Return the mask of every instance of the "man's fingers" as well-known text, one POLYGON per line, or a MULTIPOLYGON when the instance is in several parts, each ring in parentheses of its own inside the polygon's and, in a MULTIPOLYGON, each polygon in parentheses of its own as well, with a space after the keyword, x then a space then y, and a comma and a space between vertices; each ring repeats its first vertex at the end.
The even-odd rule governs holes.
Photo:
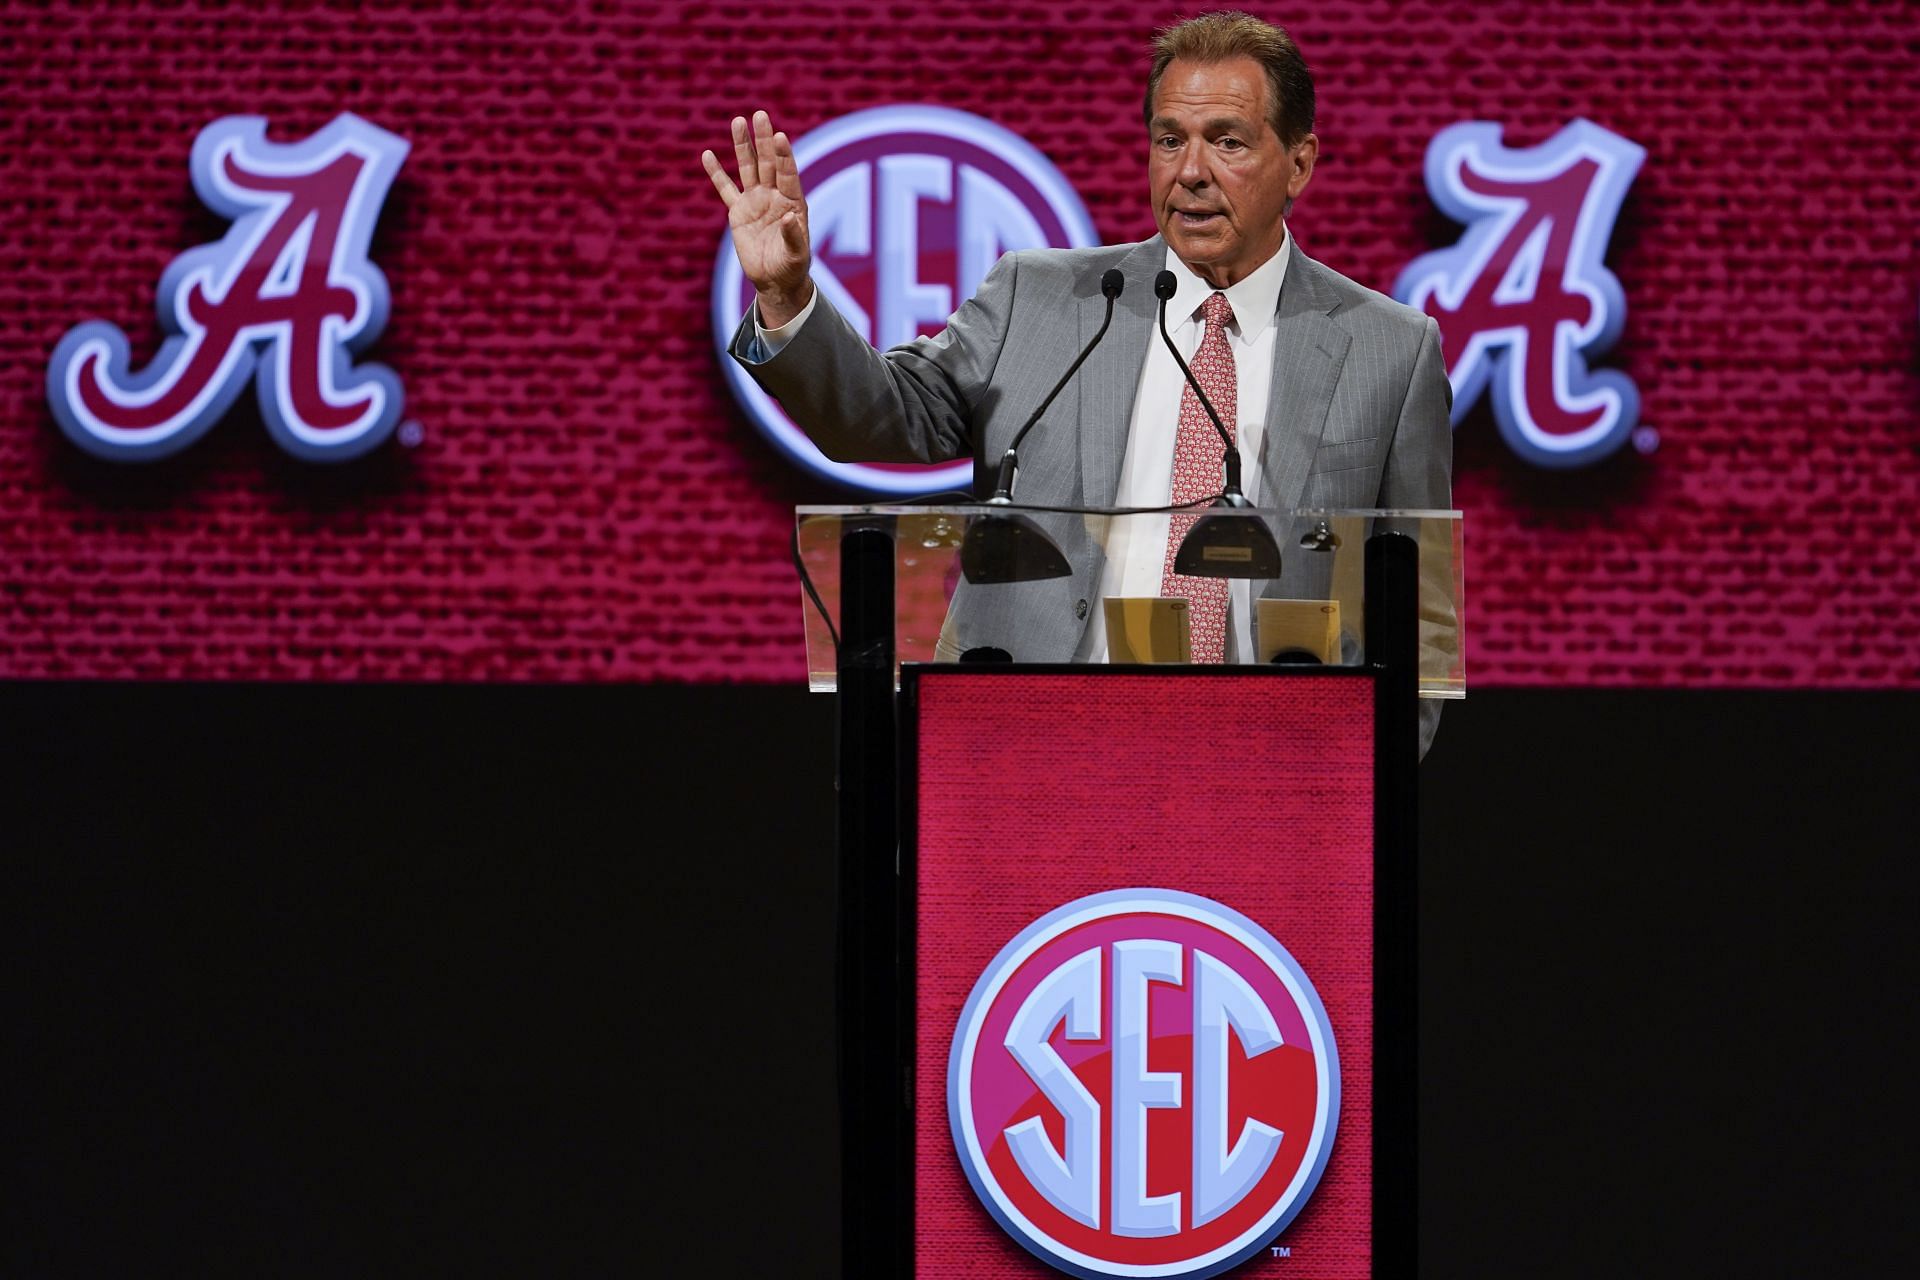
POLYGON ((806 254, 809 248, 807 232, 801 215, 796 211, 789 211, 782 219, 779 226, 783 242, 790 252, 798 256, 806 254))
POLYGON ((732 122, 732 134, 741 189, 750 189, 758 184, 757 165, 752 146, 749 140, 747 120, 743 117, 735 117, 732 122))
POLYGON ((716 190, 726 205, 730 209, 741 194, 714 153, 708 149, 701 154, 702 163, 716 190))
POLYGON ((776 181, 774 153, 775 149, 775 138, 768 113, 763 110, 756 112, 753 118, 754 143, 757 161, 757 180, 762 186, 773 187, 776 181))
MULTIPOLYGON (((710 179, 730 210, 742 196, 758 187, 767 187, 796 202, 803 200, 796 162, 787 135, 773 131, 769 114, 762 110, 754 112, 750 123, 747 117, 736 116, 731 119, 731 133, 738 170, 737 184, 712 151, 702 152, 702 161, 710 179)), ((798 236, 800 245, 805 243, 804 222, 786 233, 798 236)))
POLYGON ((797 162, 786 134, 779 132, 774 135, 774 161, 776 186, 781 195, 796 201, 803 200, 802 186, 798 177, 797 162))

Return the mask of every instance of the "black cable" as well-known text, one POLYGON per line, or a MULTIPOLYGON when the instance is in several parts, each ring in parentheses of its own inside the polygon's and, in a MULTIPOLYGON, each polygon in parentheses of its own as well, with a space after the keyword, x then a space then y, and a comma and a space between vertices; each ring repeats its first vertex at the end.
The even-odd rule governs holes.
MULTIPOLYGON (((991 505, 981 502, 968 493, 965 502, 949 504, 956 507, 977 508, 983 514, 1002 514, 1010 511, 1055 514, 1104 515, 1115 516, 1167 514, 1215 504, 1224 494, 1217 494, 1185 502, 1163 506, 1121 508, 1027 504, 1018 503, 991 505)), ((796 519, 791 536, 792 559, 806 596, 810 600, 827 628, 837 657, 840 645, 838 632, 804 562, 799 543, 799 523, 796 519)), ((957 496, 951 493, 924 496, 918 499, 885 504, 891 506, 909 506, 935 498, 957 496)))
POLYGON ((827 629, 835 652, 837 669, 840 644, 838 632, 812 580, 803 559, 799 538, 799 523, 796 518, 791 532, 791 549, 793 562, 800 579, 805 594, 815 607, 827 629))
MULTIPOLYGON (((985 515, 1019 512, 1120 516, 1174 513, 1218 502, 1225 493, 1221 493, 1185 502, 1161 506, 1127 507, 1077 506, 1017 503, 991 504, 970 497, 967 502, 949 504, 966 515, 974 512, 985 515)), ((905 506, 907 503, 881 503, 874 506, 905 506)))
POLYGON ((944 501, 951 505, 982 505, 972 491, 949 490, 938 493, 907 497, 895 502, 875 505, 898 505, 902 506, 931 505, 944 501))

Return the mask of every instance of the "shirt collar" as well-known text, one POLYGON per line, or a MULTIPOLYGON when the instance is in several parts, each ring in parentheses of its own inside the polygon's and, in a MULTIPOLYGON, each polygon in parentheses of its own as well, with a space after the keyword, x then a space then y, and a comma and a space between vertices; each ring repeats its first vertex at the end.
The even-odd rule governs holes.
MULTIPOLYGON (((1288 232, 1278 251, 1252 273, 1224 291, 1233 310, 1234 324, 1244 342, 1259 338, 1274 319, 1291 252, 1291 236, 1288 232)), ((1193 273, 1169 247, 1166 256, 1166 268, 1174 273, 1177 283, 1176 295, 1168 304, 1170 324, 1184 323, 1196 314, 1215 288, 1193 273)))

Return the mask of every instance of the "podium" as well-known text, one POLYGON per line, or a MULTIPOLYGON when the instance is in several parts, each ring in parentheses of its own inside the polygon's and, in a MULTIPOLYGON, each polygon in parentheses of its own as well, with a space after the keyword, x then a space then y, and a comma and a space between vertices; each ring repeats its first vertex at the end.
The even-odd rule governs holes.
POLYGON ((1284 1257, 1289 1278, 1413 1275, 1416 1255, 1416 782, 1424 701, 1464 697, 1461 525, 1458 512, 1252 511, 1280 547, 1280 573, 1234 587, 1226 664, 1185 663, 1165 605, 1097 596, 1118 575, 1083 563, 1087 549, 1164 536, 1166 515, 1079 510, 1034 512, 1032 528, 1068 550, 1072 574, 1035 583, 979 574, 978 531, 1006 512, 977 507, 800 507, 794 548, 805 581, 810 684, 837 693, 840 881, 839 1020, 845 1276, 947 1277, 1233 1276, 1284 1257), (1050 604, 1074 609, 1093 630, 1049 649, 1020 618, 1050 604))

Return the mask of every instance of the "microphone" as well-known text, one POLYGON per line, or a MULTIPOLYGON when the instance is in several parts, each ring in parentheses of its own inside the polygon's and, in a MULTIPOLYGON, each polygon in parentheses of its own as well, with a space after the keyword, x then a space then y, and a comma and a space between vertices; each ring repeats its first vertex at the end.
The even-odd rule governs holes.
MULTIPOLYGON (((1021 582, 1066 577, 1073 571, 1064 554, 1040 526, 1022 513, 991 511, 971 520, 961 545, 961 567, 968 582, 976 584, 1021 582)), ((998 467, 995 491, 986 504, 990 507, 1009 507, 1016 472, 1018 447, 1104 337, 1112 321, 1115 303, 1124 288, 1125 278, 1119 269, 1108 269, 1101 278, 1101 291, 1106 300, 1105 315, 1098 331, 1017 432, 998 467)))
POLYGON ((1241 487, 1242 459, 1232 437, 1172 341, 1166 325, 1167 302, 1177 293, 1177 279, 1171 270, 1162 270, 1156 278, 1154 289, 1159 302, 1159 328, 1163 341, 1223 442, 1224 488, 1212 511, 1197 517, 1176 550, 1174 572, 1188 576, 1244 578, 1276 578, 1281 572, 1281 556, 1272 532, 1253 511, 1227 512, 1220 508, 1252 508, 1241 487))
POLYGON ((1110 326, 1116 301, 1123 291, 1125 279, 1120 269, 1108 269, 1101 278, 1101 292, 1106 301, 1105 315, 1098 331, 1017 432, 998 467, 995 491, 988 503, 998 505, 1011 503, 1011 493, 1017 467, 1017 451, 1018 447, 1104 337, 1110 326))
POLYGON ((1156 277, 1154 291, 1159 301, 1159 330, 1165 344, 1210 421, 1220 436, 1224 446, 1223 462, 1225 477, 1224 493, 1218 505, 1232 507, 1251 506, 1241 490, 1242 460, 1233 438, 1227 430, 1168 333, 1166 321, 1167 304, 1177 292, 1177 279, 1171 270, 1162 270, 1156 277))

